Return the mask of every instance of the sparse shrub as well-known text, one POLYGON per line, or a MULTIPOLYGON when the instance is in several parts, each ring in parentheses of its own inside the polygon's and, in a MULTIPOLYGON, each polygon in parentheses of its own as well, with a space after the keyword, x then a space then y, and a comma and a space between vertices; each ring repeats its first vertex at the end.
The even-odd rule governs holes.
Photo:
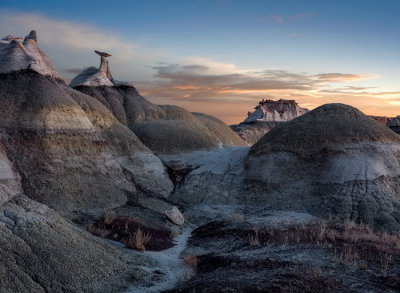
POLYGON ((392 256, 388 254, 384 254, 386 255, 383 255, 380 261, 381 265, 381 273, 383 278, 386 278, 388 274, 387 275, 387 271, 390 261, 392 260, 392 256))
POLYGON ((345 231, 348 231, 356 227, 356 222, 354 220, 350 219, 346 219, 344 223, 345 231))
POLYGON ((230 216, 232 222, 242 222, 244 218, 244 215, 241 213, 234 212, 233 214, 232 212, 231 218, 230 216))
POLYGON ((250 235, 249 238, 249 242, 250 246, 259 246, 260 244, 258 235, 259 231, 259 228, 258 227, 254 227, 253 230, 255 233, 254 237, 253 235, 250 235))
POLYGON ((319 267, 314 267, 312 270, 312 274, 313 278, 315 278, 319 277, 322 273, 322 269, 319 267))
POLYGON ((94 224, 90 224, 88 227, 88 231, 92 234, 96 236, 103 237, 107 237, 109 233, 104 227, 99 227, 98 225, 94 224))
POLYGON ((126 241, 126 245, 128 248, 132 248, 141 251, 145 251, 145 246, 151 239, 151 235, 148 233, 143 232, 140 228, 139 226, 138 228, 134 234, 129 236, 128 240, 126 241))
POLYGON ((191 267, 196 267, 197 269, 198 260, 197 255, 193 254, 187 254, 189 255, 185 255, 183 259, 184 264, 191 267))
POLYGON ((362 271, 366 271, 368 268, 368 262, 366 260, 362 260, 361 262, 360 260, 360 264, 359 267, 362 271))
POLYGON ((197 255, 193 254, 188 254, 183 257, 183 262, 185 266, 184 275, 183 277, 186 281, 190 279, 194 276, 196 275, 198 262, 199 262, 197 255))
POLYGON ((103 221, 104 225, 111 225, 112 223, 116 218, 115 213, 111 211, 107 211, 104 216, 104 217, 103 221))

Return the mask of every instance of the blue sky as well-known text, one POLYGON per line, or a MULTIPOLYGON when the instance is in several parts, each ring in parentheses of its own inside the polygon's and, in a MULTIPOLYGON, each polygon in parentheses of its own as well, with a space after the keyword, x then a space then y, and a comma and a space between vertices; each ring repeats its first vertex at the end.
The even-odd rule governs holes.
POLYGON ((171 103, 183 106, 193 111, 201 111, 215 115, 229 123, 241 121, 259 98, 294 98, 303 105, 312 108, 327 102, 343 102, 358 107, 368 114, 395 116, 400 113, 399 57, 400 1, 355 0, 295 1, 235 1, 231 0, 189 1, 33 1, 4 0, 0 4, 0 32, 4 35, 10 34, 21 35, 27 34, 30 28, 38 30, 39 43, 53 61, 61 74, 68 80, 84 67, 98 64, 98 57, 91 52, 95 49, 108 51, 113 55, 110 59, 111 68, 115 78, 135 81, 139 90, 153 102, 162 104, 171 103))

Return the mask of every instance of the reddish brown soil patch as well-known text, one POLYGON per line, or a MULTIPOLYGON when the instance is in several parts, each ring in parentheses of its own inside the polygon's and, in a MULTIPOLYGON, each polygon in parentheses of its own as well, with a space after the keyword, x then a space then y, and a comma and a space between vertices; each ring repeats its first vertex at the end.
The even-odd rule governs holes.
POLYGON ((130 236, 134 235, 139 228, 146 234, 150 235, 151 238, 145 246, 145 249, 151 251, 160 251, 174 246, 172 235, 167 229, 161 227, 157 227, 146 222, 142 219, 138 217, 118 216, 107 213, 102 219, 89 226, 89 230, 92 234, 110 239, 124 243, 127 243, 130 236))

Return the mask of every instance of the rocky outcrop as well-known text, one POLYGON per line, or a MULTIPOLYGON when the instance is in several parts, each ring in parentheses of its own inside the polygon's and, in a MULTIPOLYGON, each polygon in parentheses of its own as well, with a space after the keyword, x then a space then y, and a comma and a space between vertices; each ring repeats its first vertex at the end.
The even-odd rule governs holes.
POLYGON ((397 211, 400 206, 400 168, 398 158, 400 151, 400 137, 381 123, 365 115, 353 107, 341 104, 326 104, 298 118, 278 126, 273 129, 252 147, 246 162, 246 204, 260 206, 266 209, 277 209, 305 211, 314 215, 325 216, 329 214, 338 215, 343 218, 352 218, 382 229, 400 231, 400 216, 397 211))
POLYGON ((399 134, 400 134, 400 116, 396 116, 398 117, 388 118, 386 124, 386 125, 395 132, 399 134))
POLYGON ((22 38, 14 37, 10 35, 0 40, 0 74, 8 73, 20 70, 29 69, 44 75, 57 79, 61 79, 61 78, 51 61, 39 47, 37 43, 37 38, 36 31, 33 30, 22 42, 22 38))
MULTIPOLYGON (((103 104, 91 97, 66 86, 63 81, 54 78, 46 73, 19 69, 0 75, 0 138, 3 142, 8 156, 12 159, 22 179, 24 193, 33 198, 65 214, 78 210, 102 210, 124 205, 130 196, 142 192, 167 197, 173 187, 162 163, 148 148, 143 145, 133 132, 121 124, 103 104)), ((31 34, 27 37, 31 45, 37 46, 35 39, 31 34)), ((45 60, 44 52, 40 51, 45 60)))
POLYGON ((259 122, 259 121, 266 122, 284 122, 289 121, 308 112, 308 109, 299 107, 295 100, 287 100, 281 99, 277 101, 263 99, 259 103, 255 108, 255 111, 252 113, 248 113, 248 117, 244 121, 244 123, 259 122))
POLYGON ((254 144, 258 141, 267 133, 273 128, 282 123, 283 122, 253 122, 251 123, 242 123, 234 125, 230 125, 231 129, 234 131, 250 146, 254 144))
POLYGON ((132 264, 141 265, 145 262, 150 262, 144 257, 138 258, 127 251, 112 245, 72 225, 47 206, 29 198, 22 193, 24 189, 21 182, 21 176, 18 172, 17 160, 11 156, 6 147, 0 141, 0 284, 1 292, 100 292, 121 291, 127 288, 133 274, 139 275, 144 273, 137 269, 133 269, 132 264))
POLYGON ((299 105, 293 100, 287 100, 281 99, 277 101, 262 99, 255 108, 255 112, 248 112, 248 116, 244 121, 239 124, 230 126, 234 131, 238 133, 241 138, 250 145, 252 145, 258 141, 262 137, 273 128, 283 122, 289 121, 308 112, 308 109, 299 107, 299 105))
POLYGON ((158 153, 168 153, 191 150, 216 148, 221 146, 244 145, 243 141, 226 124, 214 117, 199 113, 191 113, 177 106, 166 105, 158 106, 151 103, 141 96, 134 86, 130 83, 120 82, 112 78, 107 61, 108 54, 104 53, 101 56, 101 64, 99 68, 91 67, 85 69, 76 77, 71 82, 70 86, 95 98, 112 111, 116 118, 123 124, 133 130, 142 142, 152 150, 158 153))

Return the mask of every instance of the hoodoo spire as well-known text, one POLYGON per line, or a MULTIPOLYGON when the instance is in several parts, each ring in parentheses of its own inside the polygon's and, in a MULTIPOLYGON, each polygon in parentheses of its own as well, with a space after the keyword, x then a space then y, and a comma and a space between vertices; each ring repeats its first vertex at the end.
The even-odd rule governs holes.
POLYGON ((99 68, 91 66, 91 67, 84 68, 82 72, 78 75, 71 81, 70 86, 74 88, 78 86, 114 86, 115 82, 110 71, 108 62, 107 58, 113 55, 108 53, 96 50, 93 51, 100 56, 101 60, 99 68))

